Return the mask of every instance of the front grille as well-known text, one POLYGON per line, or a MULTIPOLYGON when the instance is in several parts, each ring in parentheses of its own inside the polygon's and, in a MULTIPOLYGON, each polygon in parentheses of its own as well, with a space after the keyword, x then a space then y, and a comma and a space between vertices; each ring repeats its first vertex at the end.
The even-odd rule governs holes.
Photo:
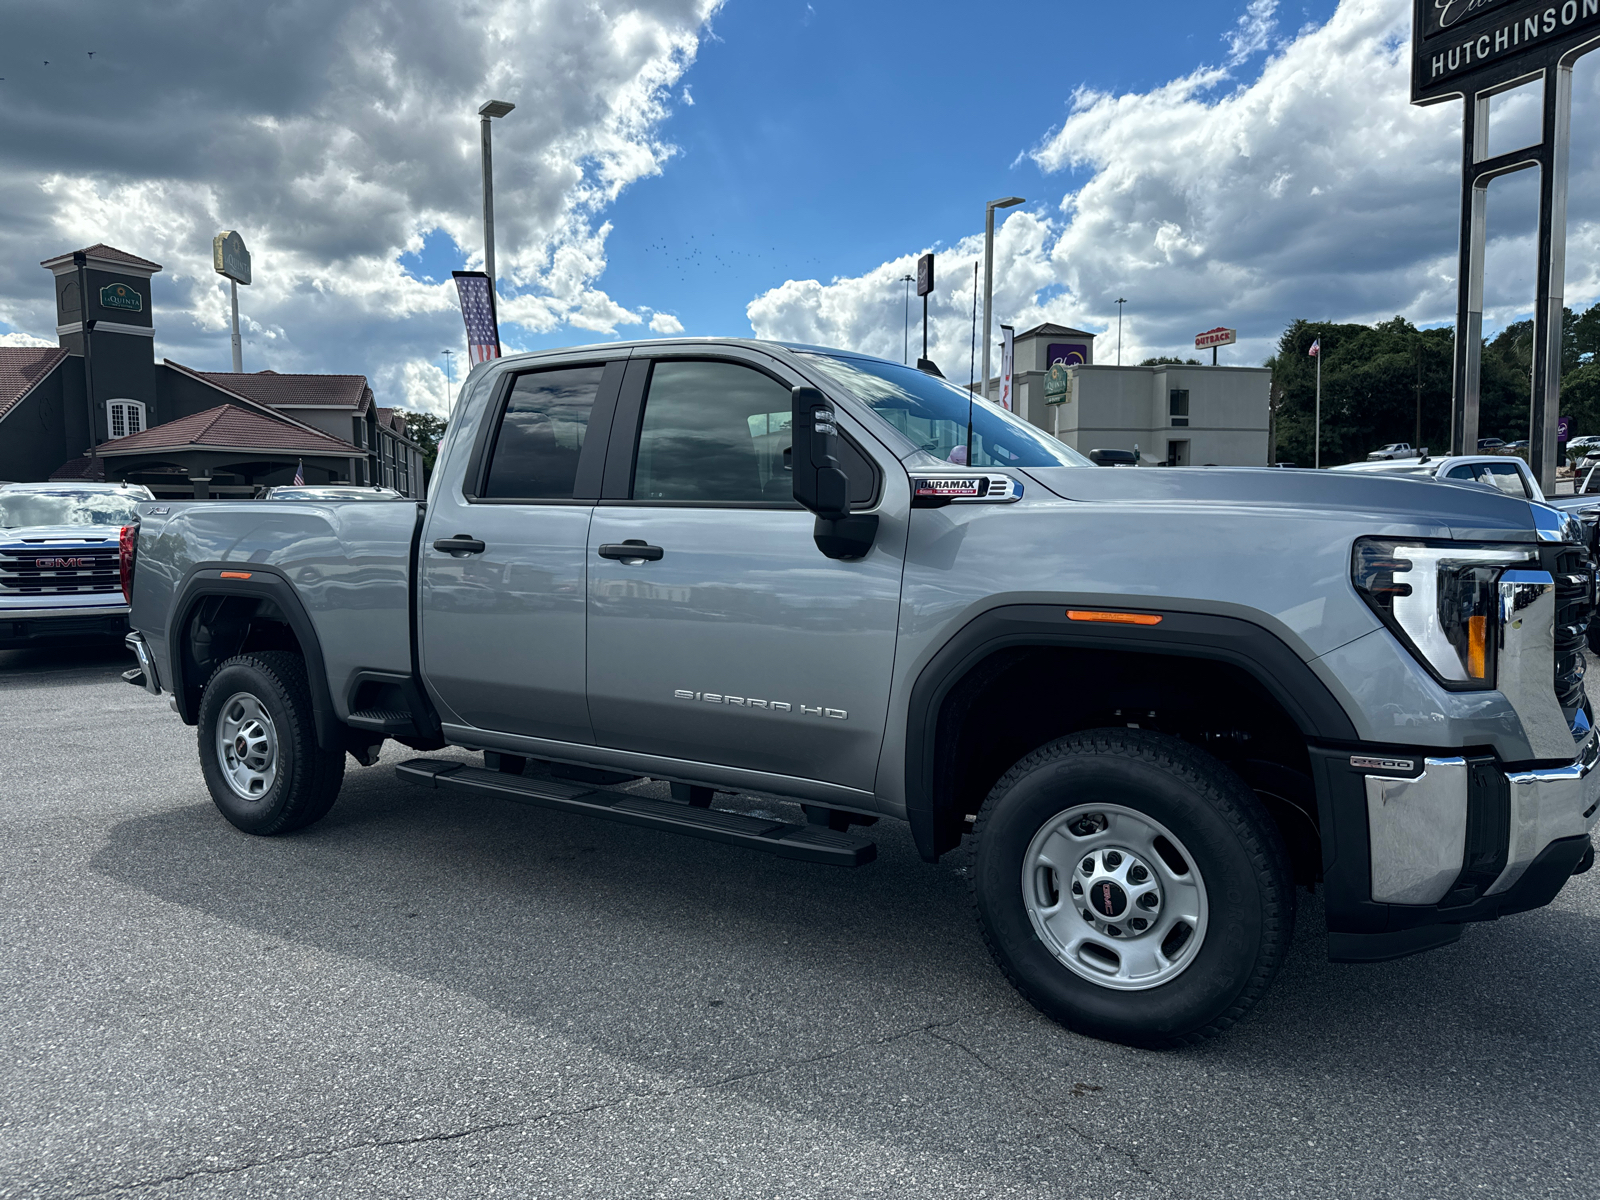
POLYGON ((118 544, 98 540, 94 542, 62 543, 23 542, 0 545, 0 595, 63 595, 120 593, 121 587, 118 544))
POLYGON ((1583 548, 1563 547, 1557 552, 1552 571, 1556 584, 1554 687, 1558 701, 1570 721, 1584 703, 1585 648, 1587 630, 1594 598, 1594 567, 1589 553, 1583 548))

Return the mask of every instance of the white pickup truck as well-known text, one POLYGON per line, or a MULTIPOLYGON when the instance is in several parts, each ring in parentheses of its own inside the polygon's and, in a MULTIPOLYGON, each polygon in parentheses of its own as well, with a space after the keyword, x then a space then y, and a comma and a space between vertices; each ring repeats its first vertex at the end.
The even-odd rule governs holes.
POLYGON ((1429 452, 1427 447, 1413 448, 1410 444, 1401 442, 1389 444, 1368 454, 1366 458, 1368 462, 1418 458, 1426 458, 1429 452))

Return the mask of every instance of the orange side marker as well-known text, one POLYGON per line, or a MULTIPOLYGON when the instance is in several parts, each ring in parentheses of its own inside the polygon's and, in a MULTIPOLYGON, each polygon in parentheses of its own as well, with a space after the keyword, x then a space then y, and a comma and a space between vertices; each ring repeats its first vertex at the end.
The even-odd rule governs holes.
POLYGON ((1080 621, 1128 624, 1151 626, 1159 624, 1163 619, 1161 615, 1140 613, 1086 610, 1067 610, 1066 614, 1071 620, 1080 621))
POLYGON ((247 580, 253 577, 251 572, 222 571, 219 576, 224 579, 247 580))

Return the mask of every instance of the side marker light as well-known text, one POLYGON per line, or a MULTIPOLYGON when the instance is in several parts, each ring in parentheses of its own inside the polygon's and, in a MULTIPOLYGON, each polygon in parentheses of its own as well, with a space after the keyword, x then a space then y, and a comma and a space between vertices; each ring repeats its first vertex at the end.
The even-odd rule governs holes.
POLYGON ((1068 609, 1066 614, 1070 620, 1077 621, 1128 624, 1151 626, 1161 623, 1164 618, 1156 614, 1068 609))

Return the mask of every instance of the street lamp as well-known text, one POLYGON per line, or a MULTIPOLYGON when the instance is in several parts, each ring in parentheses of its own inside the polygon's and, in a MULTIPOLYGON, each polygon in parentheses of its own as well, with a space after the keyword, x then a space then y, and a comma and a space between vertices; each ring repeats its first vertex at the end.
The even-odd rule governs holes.
POLYGON ((1123 306, 1128 302, 1124 299, 1120 298, 1114 302, 1118 305, 1119 316, 1118 319, 1118 338, 1117 365, 1121 366, 1122 350, 1122 322, 1123 306))
POLYGON ((1026 203, 1023 198, 1013 196, 989 202, 986 207, 984 302, 984 352, 982 358, 982 380, 985 400, 989 399, 990 346, 992 313, 992 261, 994 230, 994 213, 997 208, 1007 208, 1026 203))
POLYGON ((909 287, 914 278, 909 272, 899 280, 905 284, 905 316, 903 336, 903 361, 905 365, 909 365, 909 287))
POLYGON ((498 100, 491 100, 484 103, 478 111, 481 119, 481 145, 483 180, 483 201, 485 256, 485 271, 488 276, 491 292, 494 288, 496 274, 494 246, 491 133, 491 119, 503 117, 514 109, 514 104, 498 100))

